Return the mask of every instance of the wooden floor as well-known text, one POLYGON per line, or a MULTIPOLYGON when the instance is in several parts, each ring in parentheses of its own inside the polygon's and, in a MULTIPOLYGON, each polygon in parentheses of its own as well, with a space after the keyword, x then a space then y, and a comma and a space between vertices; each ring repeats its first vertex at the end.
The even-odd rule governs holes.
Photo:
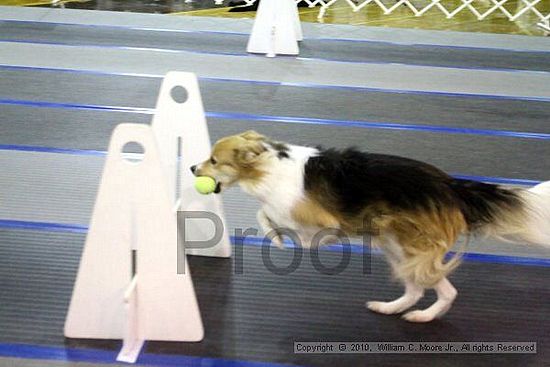
MULTIPOLYGON (((341 0, 328 10, 321 22, 317 18, 320 7, 299 9, 301 20, 307 22, 320 22, 330 24, 341 24, 422 29, 513 34, 540 36, 549 34, 536 25, 538 18, 531 10, 526 12, 514 22, 510 21, 501 11, 496 11, 480 22, 468 9, 464 9, 451 19, 447 19, 441 11, 434 7, 420 17, 416 17, 408 7, 402 6, 386 16, 374 2, 368 5, 358 12, 353 12, 345 0, 341 0)), ((195 0, 189 4, 182 0, 132 0, 122 1, 76 0, 66 1, 62 0, 58 3, 68 8, 145 12, 161 12, 181 16, 189 15, 214 17, 251 18, 255 17, 255 12, 230 13, 228 7, 215 5, 214 0, 195 0)), ((0 0, 0 5, 41 6, 48 6, 53 2, 49 0, 0 0)), ((532 2, 530 0, 509 0, 502 6, 513 15, 523 7, 524 1, 532 2)), ((475 0, 473 4, 481 14, 495 5, 489 0, 475 0)), ((550 0, 542 0, 534 7, 540 12, 545 15, 550 13, 550 0)), ((441 2, 448 9, 455 9, 462 4, 462 0, 442 0, 441 2)), ((422 8, 431 2, 431 0, 411 0, 417 7, 422 8)), ((380 0, 387 6, 394 4, 395 0, 380 0)), ((223 0, 226 5, 230 0, 223 0)))

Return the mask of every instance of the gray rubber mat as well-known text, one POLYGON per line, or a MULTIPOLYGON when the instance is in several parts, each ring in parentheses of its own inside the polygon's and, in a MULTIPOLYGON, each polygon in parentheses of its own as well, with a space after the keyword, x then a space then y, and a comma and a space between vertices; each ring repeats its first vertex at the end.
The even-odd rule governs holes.
MULTIPOLYGON (((431 46, 390 44, 371 42, 332 41, 307 39, 300 43, 300 57, 356 62, 395 63, 453 67, 509 69, 550 71, 550 53, 535 53, 469 48, 455 48, 431 46)), ((192 51, 209 53, 246 55, 245 49, 248 39, 247 35, 221 34, 155 32, 133 29, 91 27, 72 25, 59 25, 44 23, 21 23, 4 21, 0 23, 0 40, 55 43, 70 45, 89 45, 107 47, 133 47, 192 51)))
MULTIPOLYGON (((478 98, 436 95, 432 94, 407 94, 348 89, 309 88, 241 82, 200 80, 200 88, 205 109, 209 111, 346 120, 446 126, 455 127, 550 133, 550 103, 546 102, 491 98, 478 98)), ((7 99, 110 106, 141 107, 154 108, 162 79, 135 76, 103 75, 68 72, 0 69, 0 99, 7 99)), ((24 118, 17 114, 13 115, 8 107, 2 106, 8 115, 0 117, 10 123, 24 118)))
POLYGON ((522 97, 548 100, 550 96, 550 73, 531 71, 502 71, 466 69, 456 69, 398 64, 341 63, 312 59, 308 60, 284 57, 275 58, 257 57, 236 57, 214 54, 204 54, 189 52, 165 52, 146 49, 110 48, 102 48, 100 53, 98 48, 15 42, 6 42, 1 45, 4 52, 0 55, 0 64, 36 67, 63 68, 81 70, 94 70, 110 72, 139 73, 162 75, 172 70, 191 71, 202 77, 224 78, 297 83, 310 83, 327 85, 352 86, 398 90, 405 90, 516 97, 522 97))
MULTIPOLYGON (((0 177, 0 186, 5 194, 0 203, 0 219, 28 223, 42 223, 86 227, 89 223, 104 164, 104 157, 100 156, 30 152, 0 151, 0 165, 3 169, 3 173, 0 177)), ((256 213, 259 208, 259 202, 236 187, 222 192, 226 221, 230 235, 238 235, 237 229, 243 233, 249 228, 256 229, 261 237, 262 232, 257 223, 256 213)), ((550 258, 550 249, 538 246, 526 246, 479 239, 473 239, 467 248, 468 252, 518 256, 550 258)), ((353 239, 354 243, 360 243, 359 239, 353 239)))
MULTIPOLYGON (((442 320, 422 325, 408 323, 395 316, 383 316, 366 311, 365 300, 394 298, 400 294, 401 288, 390 281, 387 266, 380 257, 352 253, 345 269, 337 275, 324 275, 312 266, 310 255, 306 251, 296 270, 288 275, 277 275, 269 271, 266 265, 270 261, 282 269, 292 261, 292 250, 271 249, 269 258, 262 257, 260 247, 238 245, 234 259, 225 259, 190 257, 189 262, 206 331, 205 339, 199 343, 171 343, 149 342, 145 351, 152 353, 205 356, 244 360, 254 360, 312 366, 362 366, 368 364, 387 366, 418 365, 455 366, 519 365, 542 366, 548 362, 548 334, 550 309, 547 300, 550 296, 545 267, 465 262, 450 278, 460 292, 453 308, 442 320), (438 354, 420 355, 376 354, 354 355, 319 355, 293 354, 293 341, 370 341, 377 342, 400 341, 530 341, 537 342, 537 355, 452 355, 438 354)), ((117 349, 119 342, 64 339, 62 329, 84 238, 83 234, 55 233, 0 229, 0 293, 3 301, 0 310, 0 341, 10 343, 24 343, 85 348, 117 349)), ((338 253, 321 253, 321 261, 327 268, 336 266, 343 257, 338 253)), ((418 306, 425 307, 435 299, 430 293, 418 306)))
MULTIPOLYGON (((57 223, 83 226, 87 226, 90 220, 104 165, 104 157, 96 156, 82 156, 62 154, 19 152, 0 152, 0 165, 3 173, 0 177, 0 186, 4 194, 0 203, 0 219, 33 222, 57 223)), ((230 233, 234 233, 235 228, 242 228, 257 227, 256 220, 256 212, 260 205, 250 197, 236 189, 225 192, 223 196, 228 228, 230 233)))
MULTIPOLYGON (((254 19, 195 16, 169 16, 157 14, 145 14, 125 12, 55 9, 47 9, 32 7, 13 7, 2 7, 3 19, 8 19, 35 22, 46 22, 87 25, 104 25, 108 26, 152 29, 174 31, 204 31, 249 33, 252 27, 254 19)), ((363 26, 340 24, 330 24, 302 22, 302 28, 306 37, 311 38, 319 37, 324 38, 371 40, 402 44, 425 44, 449 46, 489 48, 529 51, 549 51, 550 46, 543 37, 487 33, 482 33, 447 31, 435 31, 419 29, 363 26)))
MULTIPOLYGON (((208 125, 212 141, 227 135, 236 134, 249 129, 253 129, 279 140, 296 144, 343 148, 353 146, 367 151, 399 155, 421 160, 431 163, 451 173, 481 176, 491 176, 524 179, 541 180, 549 180, 550 164, 549 159, 537 159, 533 157, 548 157, 549 148, 546 140, 539 140, 470 135, 446 134, 417 131, 401 131, 332 126, 321 126, 304 124, 209 118, 208 125)), ((112 129, 120 122, 146 122, 152 117, 148 115, 136 118, 136 114, 113 114, 109 112, 99 111, 83 115, 80 110, 71 111, 43 108, 14 107, 2 108, 7 111, 0 116, 0 144, 13 144, 82 149, 106 150, 112 129), (13 124, 9 116, 14 116, 17 125, 13 124), (60 133, 50 133, 59 129, 60 133)))

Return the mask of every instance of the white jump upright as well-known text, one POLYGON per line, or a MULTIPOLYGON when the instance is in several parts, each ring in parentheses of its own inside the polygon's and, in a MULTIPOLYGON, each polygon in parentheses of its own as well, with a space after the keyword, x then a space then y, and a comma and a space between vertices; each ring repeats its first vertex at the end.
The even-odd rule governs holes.
POLYGON ((176 218, 154 133, 150 126, 135 124, 121 124, 114 130, 81 261, 65 326, 65 336, 75 338, 124 339, 124 346, 119 358, 124 361, 133 362, 139 353, 144 340, 199 341, 203 338, 203 327, 188 267, 182 274, 178 274, 178 231, 176 218), (139 162, 130 162, 122 155, 123 147, 127 142, 137 142, 145 149, 143 160, 139 162))
POLYGON ((298 41, 303 40, 302 31, 296 3, 294 0, 262 0, 259 5, 251 34, 248 43, 247 52, 254 53, 265 54, 269 57, 273 57, 277 55, 298 55, 299 51, 298 41))
MULTIPOLYGON (((177 210, 188 212, 192 211, 213 213, 217 215, 223 225, 223 235, 216 245, 203 248, 186 249, 187 254, 204 256, 227 257, 231 256, 231 248, 224 217, 222 204, 218 195, 201 195, 194 188, 194 177, 190 170, 191 166, 208 158, 210 154, 211 144, 207 127, 203 105, 197 79, 193 73, 177 72, 169 72, 164 79, 160 91, 152 124, 153 129, 159 143, 162 163, 167 173, 170 193, 175 200, 177 210)), ((186 224, 185 240, 206 242, 213 238, 213 224, 204 220, 188 220, 186 224)))
MULTIPOLYGON (((138 124, 121 124, 116 127, 111 138, 109 149, 65 324, 65 336, 72 338, 109 339, 123 339, 123 347, 117 360, 132 363, 138 358, 144 340, 195 342, 202 340, 204 333, 201 317, 186 259, 185 238, 189 235, 195 240, 208 240, 214 237, 213 225, 204 221, 188 226, 180 238, 175 209, 192 210, 204 210, 217 215, 223 221, 221 203, 213 195, 198 197, 194 190, 188 167, 209 156, 210 144, 196 77, 189 73, 169 73, 162 85, 153 126, 138 124), (128 155, 123 154, 124 146, 130 142, 139 144, 144 150, 142 161, 128 160, 128 155)), ((212 256, 231 256, 226 229, 214 247, 194 250, 194 254, 212 256)))

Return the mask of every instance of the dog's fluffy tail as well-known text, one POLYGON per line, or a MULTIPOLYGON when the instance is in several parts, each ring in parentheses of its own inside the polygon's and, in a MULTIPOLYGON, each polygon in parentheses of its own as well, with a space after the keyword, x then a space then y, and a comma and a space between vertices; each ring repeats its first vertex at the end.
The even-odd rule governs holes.
POLYGON ((521 234, 521 238, 526 241, 533 243, 550 246, 550 181, 547 181, 532 188, 524 191, 520 194, 525 204, 527 221, 524 233, 521 234))
POLYGON ((550 181, 542 183, 530 189, 512 189, 468 180, 454 179, 451 185, 460 200, 461 209, 471 232, 514 242, 525 242, 542 245, 550 246, 550 181))

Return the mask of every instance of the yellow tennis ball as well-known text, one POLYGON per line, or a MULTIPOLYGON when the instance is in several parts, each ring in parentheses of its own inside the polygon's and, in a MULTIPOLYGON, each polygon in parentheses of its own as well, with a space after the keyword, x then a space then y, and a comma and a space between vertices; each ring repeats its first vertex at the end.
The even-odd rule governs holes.
POLYGON ((215 191, 216 187, 216 183, 214 179, 210 177, 206 176, 198 176, 195 180, 195 188, 199 193, 204 194, 209 194, 215 191))

